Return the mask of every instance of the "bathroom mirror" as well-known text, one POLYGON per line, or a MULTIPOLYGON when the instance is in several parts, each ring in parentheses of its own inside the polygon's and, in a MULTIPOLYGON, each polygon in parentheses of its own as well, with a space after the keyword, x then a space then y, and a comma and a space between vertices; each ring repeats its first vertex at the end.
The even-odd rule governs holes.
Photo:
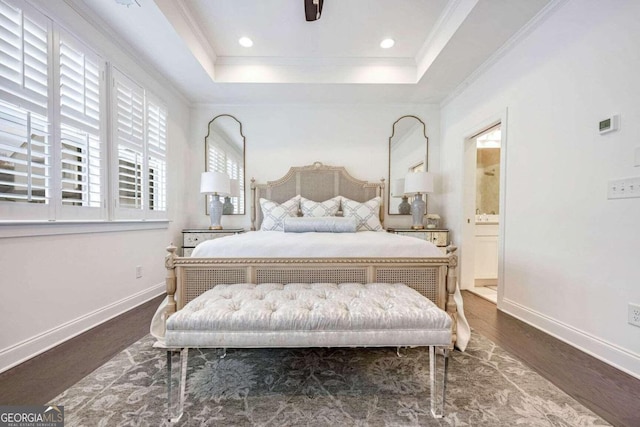
POLYGON ((394 122, 389 140, 389 179, 387 188, 388 204, 388 215, 406 215, 410 214, 408 203, 412 202, 406 198, 403 199, 404 177, 409 172, 428 171, 428 140, 425 123, 417 117, 412 115, 405 115, 394 122))
MULTIPOLYGON (((208 130, 205 140, 205 170, 226 173, 231 180, 231 194, 221 199, 224 203, 223 210, 223 215, 245 215, 245 136, 243 135, 241 122, 232 115, 222 114, 213 118, 208 125, 208 130)), ((205 209, 208 215, 208 202, 205 209)))

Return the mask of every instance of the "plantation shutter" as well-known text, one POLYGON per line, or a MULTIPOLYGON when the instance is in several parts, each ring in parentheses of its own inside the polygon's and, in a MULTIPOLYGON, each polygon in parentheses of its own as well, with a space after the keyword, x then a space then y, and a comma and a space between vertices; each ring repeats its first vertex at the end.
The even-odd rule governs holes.
POLYGON ((167 210, 166 195, 166 130, 167 110, 156 100, 147 94, 147 116, 147 133, 148 173, 148 206, 150 211, 160 211, 164 212, 167 210))
POLYGON ((144 92, 142 88, 129 79, 115 68, 113 68, 113 77, 114 83, 112 101, 114 110, 113 114, 115 155, 117 162, 115 176, 115 191, 116 195, 114 216, 118 218, 138 218, 142 216, 140 212, 144 207, 144 190, 143 186, 144 174, 144 92))
POLYGON ((24 219, 46 219, 52 214, 49 208, 51 196, 51 167, 52 151, 49 125, 49 103, 48 45, 51 35, 51 23, 48 18, 31 8, 23 2, 16 3, 0 0, 0 202, 10 215, 19 215, 24 219), (43 209, 35 208, 32 204, 41 204, 43 209))
POLYGON ((104 62, 78 41, 63 32, 60 37, 59 50, 60 72, 60 90, 61 194, 61 201, 64 209, 73 213, 77 216, 99 218, 104 215, 103 193, 104 189, 104 142, 102 138, 100 119, 101 88, 104 62), (66 207, 76 207, 71 209, 66 207))
POLYGON ((13 6, 4 0, 0 0, 0 28, 2 32, 0 39, 0 78, 2 82, 3 98, 27 110, 46 117, 48 112, 48 40, 51 33, 51 22, 45 16, 30 8, 22 10, 22 6, 29 6, 20 2, 21 8, 13 6))

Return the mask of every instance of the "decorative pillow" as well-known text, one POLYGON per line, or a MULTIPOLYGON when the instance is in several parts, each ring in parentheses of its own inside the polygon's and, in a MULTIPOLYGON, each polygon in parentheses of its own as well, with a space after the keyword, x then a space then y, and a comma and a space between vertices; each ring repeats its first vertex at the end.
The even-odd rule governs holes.
POLYGON ((352 233, 357 231, 357 220, 353 217, 347 218, 331 216, 329 217, 297 217, 299 218, 288 217, 283 220, 284 232, 313 232, 352 233))
POLYGON ((379 219, 379 214, 381 199, 380 197, 376 197, 366 202, 362 203, 358 202, 342 197, 342 209, 344 218, 354 217, 357 221, 357 230, 360 231, 364 230, 379 231, 384 231, 379 219))
POLYGON ((259 202, 262 210, 262 221, 260 229, 264 231, 283 231, 283 220, 288 217, 297 217, 300 203, 300 196, 296 196, 291 199, 280 204, 270 200, 260 198, 259 202))
POLYGON ((338 196, 323 202, 317 202, 301 197, 300 201, 301 205, 301 210, 304 217, 329 217, 337 215, 340 205, 341 197, 338 196))

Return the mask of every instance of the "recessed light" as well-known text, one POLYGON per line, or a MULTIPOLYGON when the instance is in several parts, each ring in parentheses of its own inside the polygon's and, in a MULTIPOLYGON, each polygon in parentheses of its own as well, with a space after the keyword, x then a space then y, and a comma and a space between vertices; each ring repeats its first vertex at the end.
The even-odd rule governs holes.
POLYGON ((253 42, 250 38, 246 37, 241 37, 239 40, 239 44, 244 47, 249 47, 253 46, 253 42))
POLYGON ((380 47, 386 49, 390 48, 394 46, 395 42, 393 39, 390 38, 386 38, 388 39, 384 39, 380 44, 380 47))

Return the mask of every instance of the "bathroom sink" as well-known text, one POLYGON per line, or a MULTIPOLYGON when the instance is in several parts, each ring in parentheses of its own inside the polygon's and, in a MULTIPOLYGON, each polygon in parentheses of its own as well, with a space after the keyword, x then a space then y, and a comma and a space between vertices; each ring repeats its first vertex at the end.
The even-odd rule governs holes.
POLYGON ((499 222, 499 215, 491 214, 477 214, 475 219, 476 223, 481 225, 484 224, 498 224, 499 222))

